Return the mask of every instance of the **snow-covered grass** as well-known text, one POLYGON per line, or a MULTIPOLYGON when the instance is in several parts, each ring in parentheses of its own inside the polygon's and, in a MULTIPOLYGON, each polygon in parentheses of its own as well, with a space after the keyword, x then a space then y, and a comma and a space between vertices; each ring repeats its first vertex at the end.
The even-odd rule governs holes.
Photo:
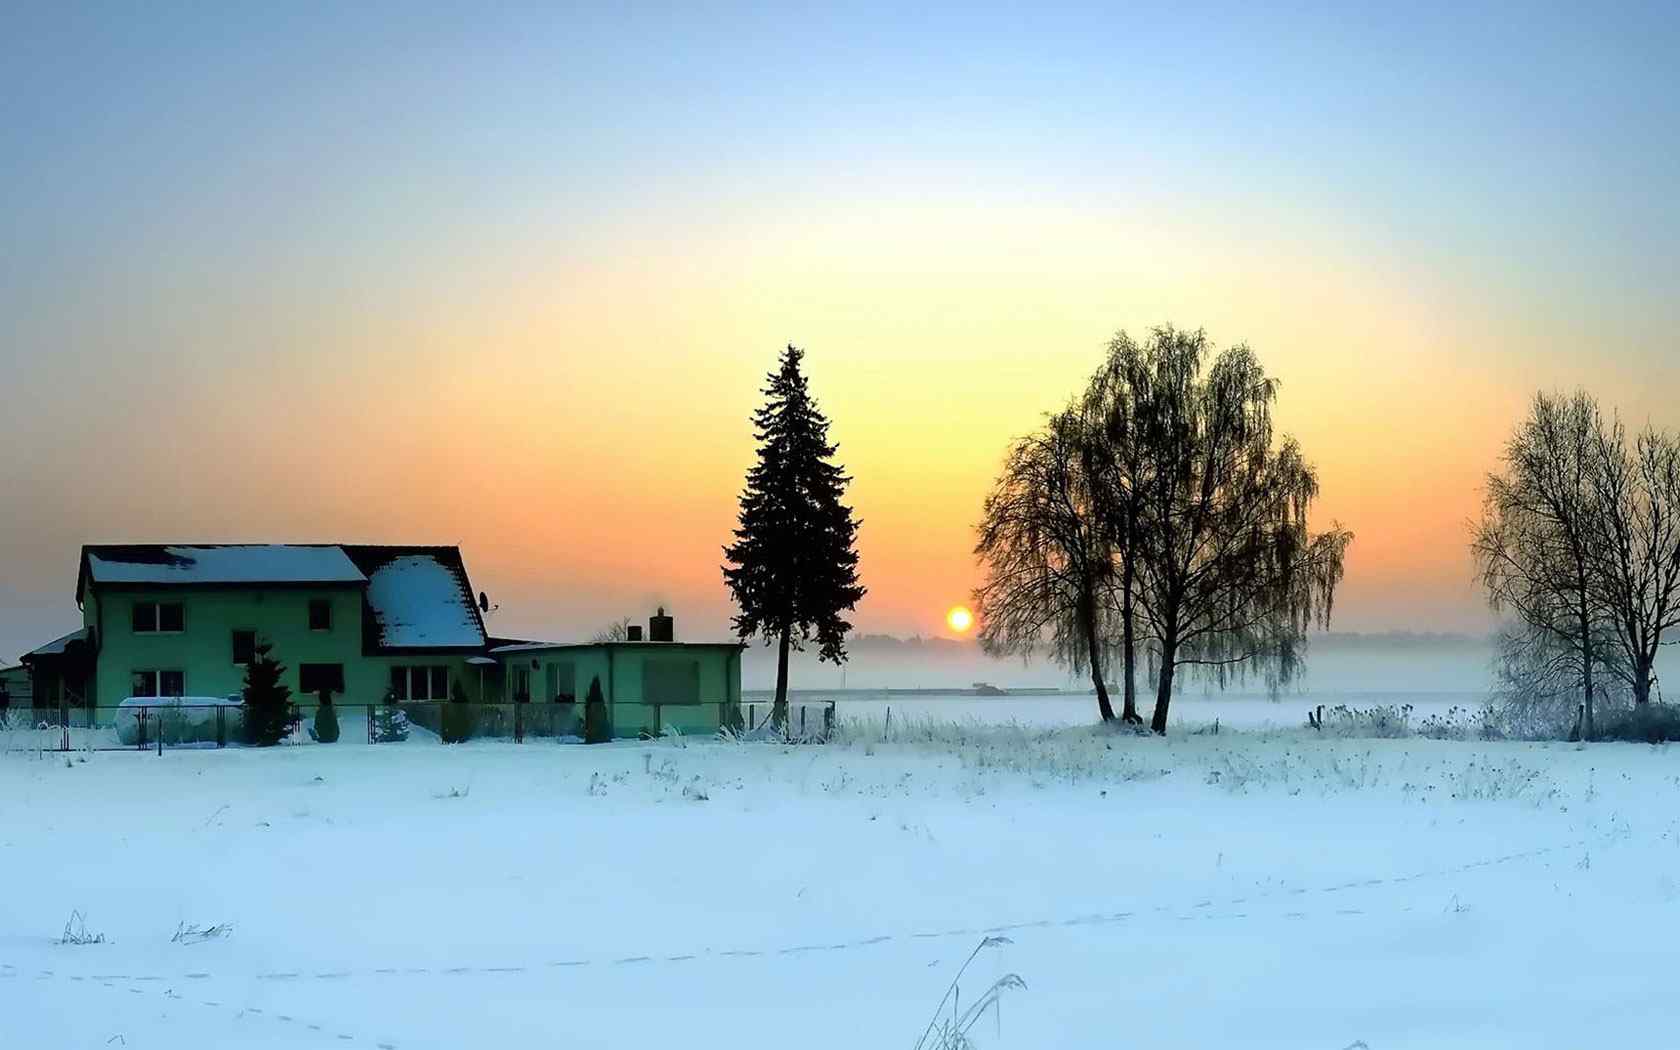
POLYGON ((902 718, 844 720, 828 746, 679 739, 585 747, 551 742, 332 746, 40 756, 21 750, 0 757, 0 1019, 8 1046, 229 1047, 914 1047, 930 1020, 956 1020, 1008 974, 1025 979, 964 1031, 978 1046, 1392 1048, 1670 1045, 1680 1022, 1668 985, 1680 914, 1680 753, 1661 746, 1343 737, 1296 727, 1152 737, 1098 728, 902 718), (104 941, 63 944, 66 915, 104 941), (958 971, 985 937, 999 942, 958 971))

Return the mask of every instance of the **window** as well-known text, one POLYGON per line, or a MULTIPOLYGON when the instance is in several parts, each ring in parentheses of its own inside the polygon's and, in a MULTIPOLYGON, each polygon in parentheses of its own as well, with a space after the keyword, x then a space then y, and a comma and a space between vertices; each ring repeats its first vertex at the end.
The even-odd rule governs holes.
POLYGON ((232 663, 239 665, 248 665, 254 661, 256 649, 256 631, 236 629, 232 631, 232 663))
POLYGON ((516 702, 526 701, 530 700, 530 683, 531 679, 530 668, 522 665, 511 668, 510 699, 516 702))
POLYGON ((549 663, 546 667, 548 700, 558 702, 576 702, 575 668, 573 662, 549 663))
POLYGON ((393 697, 399 701, 411 700, 418 701, 450 699, 448 667, 442 666, 397 666, 391 668, 390 686, 393 697))
POLYGON ((330 631, 332 627, 332 605, 329 599, 311 599, 308 604, 308 623, 310 631, 330 631))
POLYGON ((185 679, 184 670, 138 670, 132 672, 130 695, 136 697, 181 697, 185 695, 185 679))
POLYGON ((300 692, 312 696, 324 690, 340 694, 345 692, 343 664, 301 664, 299 670, 300 692))
POLYGON ((177 602, 136 602, 132 609, 131 625, 134 633, 181 633, 184 629, 184 604, 177 602))

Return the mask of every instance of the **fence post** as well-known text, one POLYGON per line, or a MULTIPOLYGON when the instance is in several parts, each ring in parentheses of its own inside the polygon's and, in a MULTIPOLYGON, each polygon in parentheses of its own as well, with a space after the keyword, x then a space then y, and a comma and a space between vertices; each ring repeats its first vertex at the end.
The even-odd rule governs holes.
POLYGON ((823 737, 825 742, 831 737, 835 721, 836 701, 831 700, 825 709, 824 714, 824 720, 823 737))
POLYGON ((806 722, 806 718, 808 710, 807 706, 802 704, 800 708, 801 713, 800 718, 800 734, 801 738, 807 737, 806 722))
POLYGON ((147 746, 147 736, 148 708, 140 705, 137 709, 137 745, 139 750, 145 750, 147 746))
POLYGON ((225 747, 226 741, 225 716, 225 707, 219 704, 216 709, 216 747, 219 749, 225 747))
POLYGON ((163 722, 160 717, 156 732, 157 744, 157 755, 161 757, 163 753, 164 739, 163 722))
POLYGON ((366 705, 365 714, 367 741, 370 744, 374 743, 373 705, 366 705))

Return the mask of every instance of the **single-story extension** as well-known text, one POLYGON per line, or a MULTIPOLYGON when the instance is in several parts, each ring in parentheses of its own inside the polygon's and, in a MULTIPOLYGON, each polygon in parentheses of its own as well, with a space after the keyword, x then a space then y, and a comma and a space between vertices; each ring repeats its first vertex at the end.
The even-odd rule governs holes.
POLYGON ((475 703, 581 703, 598 679, 616 736, 716 730, 740 701, 741 643, 676 642, 671 617, 653 616, 645 641, 635 626, 624 641, 572 644, 490 636, 483 620, 490 603, 473 589, 457 546, 219 544, 215 545, 91 545, 82 549, 76 588, 84 626, 23 655, 30 700, 37 707, 114 708, 129 697, 227 696, 241 691, 246 666, 262 644, 285 666, 285 681, 303 704, 325 689, 337 703, 364 704, 460 701, 475 703))

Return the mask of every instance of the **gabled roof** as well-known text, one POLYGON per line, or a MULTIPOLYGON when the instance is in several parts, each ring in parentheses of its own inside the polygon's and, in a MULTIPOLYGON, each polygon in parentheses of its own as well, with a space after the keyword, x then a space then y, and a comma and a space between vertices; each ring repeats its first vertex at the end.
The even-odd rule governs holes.
POLYGON ((348 546, 342 549, 369 581, 366 592, 368 620, 364 630, 364 644, 373 651, 484 649, 487 640, 479 608, 457 546, 348 546))
POLYGON ((54 656, 64 654, 71 643, 88 640, 89 630, 86 626, 42 645, 23 655, 25 660, 42 656, 54 656))
POLYGON ((83 547, 77 590, 77 601, 81 600, 89 583, 157 586, 251 584, 351 584, 364 582, 366 577, 338 545, 218 544, 214 545, 91 545, 83 547))

